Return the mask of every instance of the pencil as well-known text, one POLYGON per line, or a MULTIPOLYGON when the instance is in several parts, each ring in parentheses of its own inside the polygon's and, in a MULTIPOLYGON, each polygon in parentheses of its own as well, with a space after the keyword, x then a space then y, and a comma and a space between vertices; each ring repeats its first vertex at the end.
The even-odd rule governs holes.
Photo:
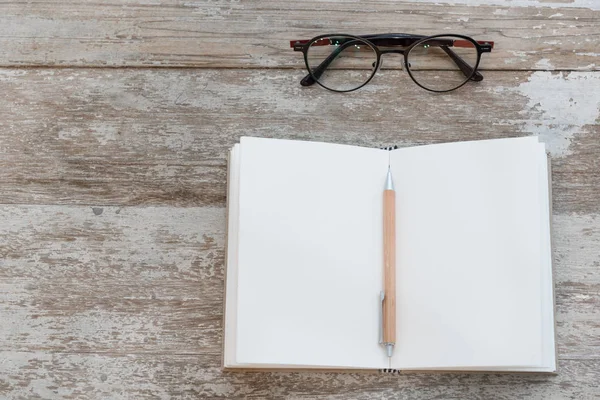
POLYGON ((386 349, 387 356, 391 359, 396 339, 396 260, 395 201, 395 193, 391 171, 388 167, 386 182, 383 194, 383 227, 384 259, 384 290, 385 296, 383 302, 383 344, 386 349))

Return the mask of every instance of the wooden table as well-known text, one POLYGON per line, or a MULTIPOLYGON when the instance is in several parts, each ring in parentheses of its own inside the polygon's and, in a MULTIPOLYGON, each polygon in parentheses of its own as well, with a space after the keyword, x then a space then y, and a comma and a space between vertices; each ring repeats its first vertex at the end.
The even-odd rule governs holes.
POLYGON ((204 399, 213 398, 374 399, 378 398, 465 399, 587 399, 600 397, 600 4, 597 0, 452 0, 451 5, 432 0, 392 1, 171 0, 57 1, 32 2, 7 0, 0 7, 0 399, 204 399), (461 140, 540 135, 552 154, 556 295, 559 372, 557 376, 484 374, 406 375, 311 373, 223 373, 220 368, 221 351, 227 150, 243 135, 317 140, 377 147, 396 144, 403 146, 461 140), (339 31, 358 34, 382 32, 461 33, 496 41, 494 52, 483 56, 484 80, 447 95, 433 95, 414 85, 393 54, 385 57, 386 68, 365 89, 349 94, 336 94, 317 87, 303 88, 298 83, 304 74, 301 54, 291 51, 288 40, 339 31))

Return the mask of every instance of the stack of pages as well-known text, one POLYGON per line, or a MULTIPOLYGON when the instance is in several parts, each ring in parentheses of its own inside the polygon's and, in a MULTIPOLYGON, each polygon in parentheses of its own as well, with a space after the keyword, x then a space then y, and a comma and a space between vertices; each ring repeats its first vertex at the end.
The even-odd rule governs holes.
POLYGON ((556 368, 550 218, 549 166, 545 146, 534 137, 439 144, 397 149, 392 151, 326 143, 243 137, 231 150, 228 183, 228 226, 225 310, 224 367, 240 369, 274 368, 337 369, 368 369, 555 372, 556 368), (379 342, 379 312, 383 275, 382 193, 388 168, 392 170, 396 194, 396 273, 397 329, 395 350, 390 360, 379 342))

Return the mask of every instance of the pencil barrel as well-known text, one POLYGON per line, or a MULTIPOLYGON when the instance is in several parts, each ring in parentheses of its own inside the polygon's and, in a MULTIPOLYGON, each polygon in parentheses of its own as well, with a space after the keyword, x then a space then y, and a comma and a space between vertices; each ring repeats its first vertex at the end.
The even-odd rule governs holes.
POLYGON ((396 236, 396 231, 395 226, 396 222, 395 213, 395 191, 391 190, 385 190, 383 198, 383 208, 384 216, 383 220, 384 264, 384 282, 385 298, 383 302, 383 343, 395 343, 396 335, 396 236))

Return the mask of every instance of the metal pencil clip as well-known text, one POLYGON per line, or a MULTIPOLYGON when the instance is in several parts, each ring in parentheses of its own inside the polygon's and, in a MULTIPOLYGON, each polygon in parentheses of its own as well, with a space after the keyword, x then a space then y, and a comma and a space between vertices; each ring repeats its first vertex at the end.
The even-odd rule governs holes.
POLYGON ((383 290, 380 293, 380 298, 379 319, 379 344, 383 344, 384 329, 383 328, 383 303, 385 298, 385 294, 383 290))

